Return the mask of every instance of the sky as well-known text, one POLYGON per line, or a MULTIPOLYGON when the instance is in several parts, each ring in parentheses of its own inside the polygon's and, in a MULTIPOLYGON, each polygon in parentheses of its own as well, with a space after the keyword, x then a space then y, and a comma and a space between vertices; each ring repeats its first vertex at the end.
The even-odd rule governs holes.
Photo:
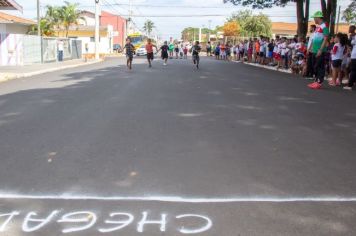
MULTIPOLYGON (((246 9, 240 6, 235 6, 230 3, 224 4, 222 0, 131 0, 132 5, 132 11, 134 15, 138 15, 143 17, 133 17, 133 20, 138 28, 142 29, 143 23, 148 19, 152 20, 155 24, 157 33, 164 39, 168 39, 169 37, 180 38, 181 32, 185 27, 209 27, 214 28, 218 25, 222 25, 233 12, 246 9), (179 15, 215 15, 203 17, 201 16, 189 17, 153 17, 158 15, 170 16, 179 15)), ((258 10, 253 10, 254 15, 261 12, 269 16, 273 22, 296 22, 295 4, 291 3, 284 8, 276 7, 270 9, 258 10)), ((128 15, 129 9, 129 0, 100 0, 102 5, 102 9, 117 14, 124 15, 128 15)), ((16 0, 24 9, 22 16, 32 19, 36 18, 36 0, 16 0)), ((94 0, 67 0, 73 3, 80 3, 79 9, 94 11, 94 0)), ((40 0, 41 4, 41 14, 45 15, 45 5, 62 5, 65 1, 55 0, 40 0)), ((320 0, 311 0, 311 13, 320 9, 320 0)), ((341 7, 341 11, 347 7, 352 0, 338 0, 338 3, 341 7)))

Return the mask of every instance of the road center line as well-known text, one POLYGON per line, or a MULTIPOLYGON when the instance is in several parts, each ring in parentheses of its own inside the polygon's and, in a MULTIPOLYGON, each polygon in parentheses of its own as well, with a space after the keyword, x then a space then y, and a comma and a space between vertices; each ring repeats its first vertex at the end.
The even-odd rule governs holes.
POLYGON ((356 197, 341 197, 335 196, 327 197, 247 197, 225 198, 190 198, 175 196, 145 196, 141 197, 121 196, 111 196, 107 197, 103 196, 77 195, 71 195, 67 194, 59 195, 30 195, 8 194, 0 194, 0 199, 36 200, 87 200, 110 201, 137 201, 158 202, 181 203, 222 203, 255 202, 281 202, 279 203, 288 202, 356 202, 356 197))

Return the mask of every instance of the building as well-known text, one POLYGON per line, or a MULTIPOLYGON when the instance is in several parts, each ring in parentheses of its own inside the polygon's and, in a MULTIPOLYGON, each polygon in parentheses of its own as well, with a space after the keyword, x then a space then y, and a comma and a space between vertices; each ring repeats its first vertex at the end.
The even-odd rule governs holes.
POLYGON ((0 13, 0 33, 3 34, 27 34, 30 30, 32 26, 36 24, 36 22, 31 20, 16 16, 1 12, 0 13))
MULTIPOLYGON (((288 37, 293 37, 297 32, 297 23, 277 22, 272 22, 272 33, 274 38, 276 35, 288 37)), ((338 32, 347 33, 348 33, 348 31, 349 25, 345 23, 340 23, 338 26, 338 32)), ((315 23, 313 23, 313 22, 309 22, 309 26, 315 23)))
MULTIPOLYGON (((120 16, 112 14, 108 12, 102 11, 100 15, 100 34, 99 53, 102 55, 114 52, 113 51, 114 44, 124 45, 125 41, 126 33, 126 20, 120 16)), ((80 15, 82 19, 79 20, 77 26, 71 26, 68 33, 68 37, 77 39, 82 40, 82 51, 89 54, 93 56, 95 48, 95 13, 88 11, 82 11, 80 15)), ((59 36, 64 37, 66 36, 66 32, 62 30, 59 32, 59 36)))
POLYGON ((0 10, 17 10, 21 12, 23 11, 23 10, 22 6, 18 4, 15 0, 1 0, 0 3, 0 10))
POLYGON ((0 12, 0 66, 9 65, 22 65, 24 62, 24 49, 23 45, 24 39, 24 35, 28 33, 32 26, 36 24, 36 22, 20 17, 11 15, 6 13, 0 12))
POLYGON ((102 13, 100 19, 100 26, 107 26, 111 25, 113 28, 113 43, 116 44, 120 44, 122 47, 125 43, 125 39, 127 34, 126 30, 127 26, 127 20, 121 16, 115 15, 105 11, 102 11, 102 13))

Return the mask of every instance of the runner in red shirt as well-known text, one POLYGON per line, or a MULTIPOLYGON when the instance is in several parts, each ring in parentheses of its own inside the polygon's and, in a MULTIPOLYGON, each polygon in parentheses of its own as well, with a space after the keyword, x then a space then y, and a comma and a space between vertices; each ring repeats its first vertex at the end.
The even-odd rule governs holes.
POLYGON ((149 65, 149 67, 152 67, 152 63, 150 63, 154 60, 154 56, 153 49, 155 47, 157 51, 157 46, 153 44, 152 45, 152 40, 150 39, 147 40, 146 48, 147 54, 147 58, 149 65))

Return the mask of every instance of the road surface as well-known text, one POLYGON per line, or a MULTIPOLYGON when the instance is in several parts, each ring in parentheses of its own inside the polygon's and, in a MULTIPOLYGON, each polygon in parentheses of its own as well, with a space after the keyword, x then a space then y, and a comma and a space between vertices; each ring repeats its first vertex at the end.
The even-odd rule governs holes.
POLYGON ((132 72, 127 70, 123 59, 111 59, 99 64, 0 83, 0 235, 11 236, 34 235, 38 236, 61 235, 120 235, 177 236, 186 234, 207 236, 314 235, 356 235, 356 93, 329 88, 314 92, 306 88, 307 81, 289 74, 276 72, 237 63, 228 63, 203 57, 200 70, 196 70, 189 60, 170 60, 167 67, 157 60, 150 69, 144 59, 135 59, 132 72))

